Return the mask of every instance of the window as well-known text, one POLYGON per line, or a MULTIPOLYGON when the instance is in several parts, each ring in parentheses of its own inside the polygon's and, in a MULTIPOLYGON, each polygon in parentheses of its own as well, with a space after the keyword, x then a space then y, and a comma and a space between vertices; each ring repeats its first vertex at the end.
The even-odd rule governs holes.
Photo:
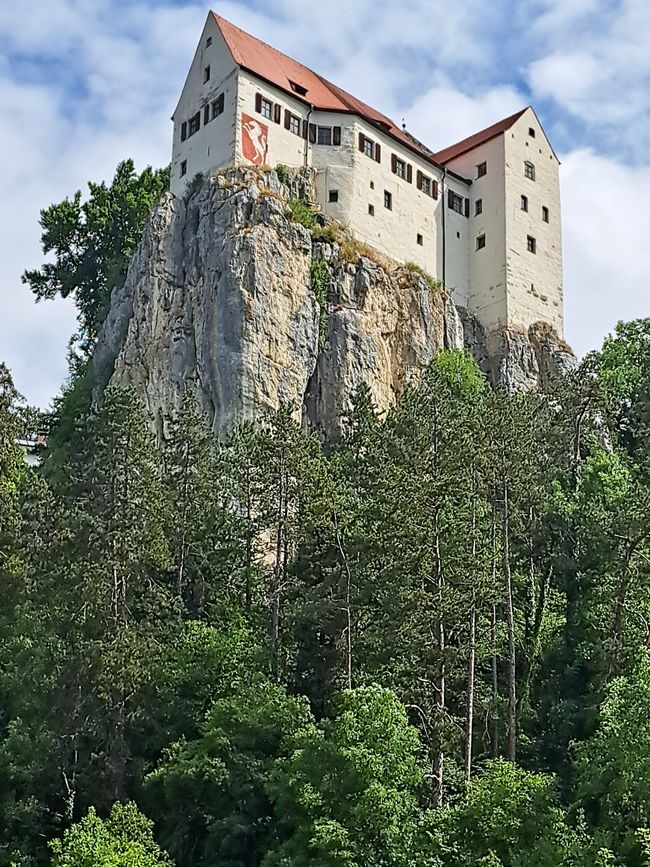
POLYGON ((210 36, 211 37, 207 37, 206 44, 206 48, 211 46, 212 44, 212 37, 210 36))
POLYGON ((487 163, 484 161, 476 166, 477 170, 477 178, 481 178, 487 174, 487 163))
POLYGON ((259 111, 266 119, 273 120, 273 103, 269 100, 265 98, 261 97, 259 101, 259 111))
POLYGON ((406 174, 406 165, 404 161, 396 157, 395 157, 393 161, 393 172, 399 177, 405 180, 406 174))
POLYGON ((301 137, 302 133, 302 126, 301 119, 295 115, 289 114, 289 124, 288 128, 290 132, 301 137))
POLYGON ((218 98, 212 102, 212 117, 213 119, 223 113, 224 109, 224 104, 225 98, 223 93, 218 96, 218 98))
POLYGON ((387 209, 392 210, 392 193, 385 190, 384 193, 384 207, 387 209))
POLYGON ((549 212, 549 208, 545 206, 542 206, 542 218, 545 223, 549 223, 549 216, 550 216, 549 212))
POLYGON ((188 126, 188 136, 191 136, 200 130, 200 112, 197 112, 194 116, 189 119, 188 126))
POLYGON ((211 69, 210 65, 209 65, 204 68, 204 74, 203 79, 204 83, 210 81, 211 69))
POLYGON ((371 189, 375 189, 375 184, 373 180, 371 180, 370 183, 370 187, 371 189))
POLYGON ((486 238, 485 234, 483 234, 476 237, 476 251, 480 250, 484 248, 486 244, 486 238))
POLYGON ((289 81, 290 85, 293 91, 302 96, 305 96, 307 93, 307 88, 295 82, 289 81))
POLYGON ((418 170, 416 177, 416 182, 417 188, 425 194, 436 199, 438 198, 438 182, 418 170))
POLYGON ((204 125, 205 125, 210 122, 211 118, 210 111, 210 106, 211 105, 207 104, 204 107, 204 117, 203 121, 204 125))
POLYGON ((368 211, 369 215, 374 217, 375 213, 375 209, 373 204, 369 204, 368 207, 368 211))
POLYGON ((524 195, 521 195, 521 210, 528 212, 528 197, 524 195))
POLYGON ((528 252, 535 253, 536 253, 536 240, 535 238, 531 236, 527 236, 527 248, 528 252))
POLYGON ((450 190, 448 192, 448 207, 453 210, 462 215, 465 209, 464 206, 464 201, 463 197, 457 194, 454 191, 450 190))
POLYGON ((363 133, 359 133, 359 150, 370 158, 378 162, 381 162, 381 148, 379 144, 368 138, 363 133))
POLYGON ((331 203, 337 203, 339 200, 339 191, 337 190, 329 190, 328 195, 328 201, 331 203))
POLYGON ((187 137, 187 122, 183 121, 181 125, 181 141, 184 141, 187 137))
POLYGON ((187 173, 187 160, 183 160, 180 165, 180 175, 184 177, 187 173))
POLYGON ((332 127, 317 126, 317 144, 322 145, 332 145, 332 127))
POLYGON ((423 235, 418 233, 417 236, 417 244, 421 246, 423 246, 423 235))
POLYGON ((475 216, 481 215, 482 211, 482 199, 477 199, 475 203, 475 216))
POLYGON ((529 128, 528 133, 529 136, 534 138, 536 136, 536 132, 534 128, 530 127, 532 128, 529 128))
POLYGON ((533 163, 526 161, 524 165, 524 172, 526 177, 534 181, 535 179, 535 168, 533 163))

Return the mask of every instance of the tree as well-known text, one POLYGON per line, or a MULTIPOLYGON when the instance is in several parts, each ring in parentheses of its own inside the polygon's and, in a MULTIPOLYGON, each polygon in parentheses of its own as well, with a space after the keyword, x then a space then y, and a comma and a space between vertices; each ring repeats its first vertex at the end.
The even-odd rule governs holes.
POLYGON ((391 691, 377 687, 368 687, 344 692, 341 696, 335 717, 298 735, 295 750, 289 759, 277 762, 268 789, 273 801, 277 841, 263 861, 264 867, 310 865, 314 867, 390 865, 425 865, 434 863, 420 847, 418 798, 423 788, 424 776, 420 761, 420 746, 417 730, 408 723, 405 709, 391 691))
POLYGON ((73 296, 79 312, 79 346, 81 362, 89 357, 108 309, 112 289, 124 281, 128 265, 138 243, 144 224, 152 209, 169 186, 169 169, 152 170, 149 166, 138 175, 131 159, 119 164, 111 184, 88 182, 89 198, 82 202, 82 191, 77 191, 73 197, 41 210, 42 244, 43 254, 54 254, 54 261, 45 263, 41 268, 23 272, 23 282, 29 285, 38 300, 73 296))
POLYGON ((153 823, 142 814, 133 803, 122 804, 115 803, 107 820, 101 820, 92 806, 85 817, 66 831, 62 839, 51 841, 50 846, 53 853, 52 867, 173 867, 172 862, 156 843, 152 834, 153 823))
POLYGON ((566 816, 557 804, 553 777, 531 773, 503 760, 489 760, 479 776, 469 782, 466 795, 459 803, 430 816, 432 837, 437 840, 445 867, 467 867, 479 864, 521 867, 533 864, 537 867, 550 867, 593 864, 590 841, 570 827, 566 816))
POLYGON ((179 740, 167 749, 159 766, 148 778, 149 798, 161 829, 161 840, 180 863, 189 867, 209 867, 216 863, 225 867, 255 867, 260 863, 271 832, 271 806, 265 789, 274 762, 289 756, 291 740, 309 725, 311 718, 306 702, 302 699, 288 696, 284 688, 254 677, 227 696, 216 700, 201 727, 201 735, 193 740, 179 740))

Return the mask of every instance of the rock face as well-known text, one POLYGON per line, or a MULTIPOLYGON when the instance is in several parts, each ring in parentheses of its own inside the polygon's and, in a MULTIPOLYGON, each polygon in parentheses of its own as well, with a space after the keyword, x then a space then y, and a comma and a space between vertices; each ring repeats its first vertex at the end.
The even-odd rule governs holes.
POLYGON ((573 356, 548 328, 531 329, 531 335, 508 334, 486 337, 478 323, 415 270, 382 261, 350 240, 314 240, 310 232, 288 216, 286 199, 308 197, 313 178, 302 171, 279 180, 275 173, 239 168, 213 178, 185 200, 167 195, 151 217, 122 287, 115 289, 94 357, 95 397, 110 383, 135 386, 161 435, 164 421, 179 405, 188 387, 213 420, 214 432, 223 436, 239 422, 291 403, 297 415, 327 438, 335 435, 348 409, 351 394, 362 381, 367 383, 379 410, 387 409, 407 381, 418 377, 439 349, 468 347, 488 374, 512 388, 532 388, 571 365, 573 356))

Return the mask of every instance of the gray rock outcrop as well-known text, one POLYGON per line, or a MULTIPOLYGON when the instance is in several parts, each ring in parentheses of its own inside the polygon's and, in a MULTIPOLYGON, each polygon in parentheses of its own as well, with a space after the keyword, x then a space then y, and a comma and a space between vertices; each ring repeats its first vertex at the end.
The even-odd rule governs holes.
POLYGON ((304 173, 291 173, 283 184, 275 173, 239 168, 218 174, 184 200, 167 195, 151 217, 130 266, 125 284, 114 291, 94 357, 95 397, 109 383, 135 386, 161 435, 165 419, 178 407, 188 387, 212 419, 215 432, 222 436, 239 422, 289 403, 297 416, 328 438, 335 435, 349 407, 352 392, 365 381, 379 410, 386 410, 407 381, 419 377, 439 349, 468 347, 487 374, 513 388, 537 387, 551 375, 570 366, 573 356, 548 328, 531 329, 531 334, 503 333, 495 347, 493 334, 488 341, 479 324, 416 270, 383 261, 349 238, 333 240, 324 232, 312 234, 288 214, 287 199, 309 196, 313 177, 304 173))

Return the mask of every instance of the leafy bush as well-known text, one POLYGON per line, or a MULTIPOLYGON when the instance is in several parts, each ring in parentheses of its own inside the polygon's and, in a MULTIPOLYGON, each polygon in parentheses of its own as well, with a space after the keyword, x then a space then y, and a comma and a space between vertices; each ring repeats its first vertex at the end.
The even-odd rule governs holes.
POLYGON ((277 176, 279 180, 282 184, 288 185, 289 181, 289 172, 287 166, 282 164, 278 164, 275 169, 277 176))
POLYGON ((321 259, 313 259, 311 266, 311 288, 319 305, 320 310, 319 321, 319 348, 323 349, 326 339, 327 325, 328 321, 327 308, 327 292, 329 275, 327 265, 325 261, 321 259))
POLYGON ((202 188, 204 181, 204 176, 202 172, 197 172, 191 180, 187 184, 184 198, 187 200, 197 193, 202 188))
POLYGON ((312 230, 314 226, 314 215, 308 203, 302 199, 290 198, 287 202, 286 206, 291 219, 295 222, 299 223, 309 230, 312 230))

